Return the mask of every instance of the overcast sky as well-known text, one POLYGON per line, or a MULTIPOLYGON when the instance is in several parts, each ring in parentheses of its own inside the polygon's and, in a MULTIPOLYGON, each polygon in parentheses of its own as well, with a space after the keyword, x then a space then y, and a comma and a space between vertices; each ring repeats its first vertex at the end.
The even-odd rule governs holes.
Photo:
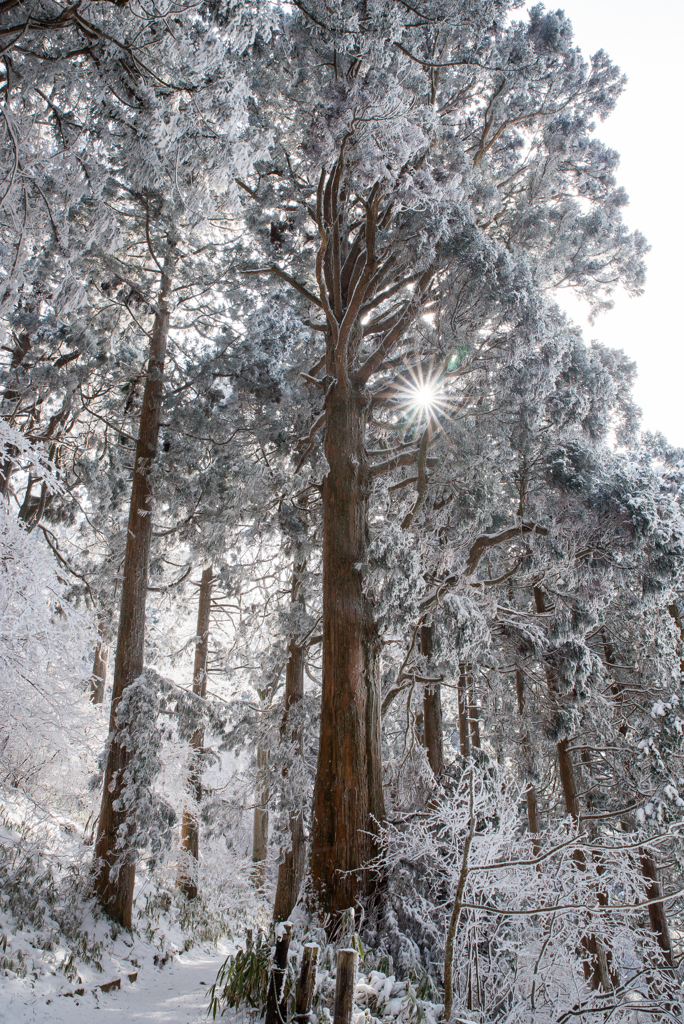
MULTIPOLYGON (((628 85, 613 115, 597 128, 597 135, 622 155, 617 182, 626 188, 631 202, 624 215, 630 229, 639 228, 653 247, 647 258, 648 272, 645 294, 639 298, 617 297, 614 310, 599 317, 593 326, 582 323, 586 337, 625 351, 637 362, 639 373, 635 390, 636 398, 643 411, 643 427, 662 431, 671 443, 684 447, 684 320, 681 311, 684 296, 684 118, 682 100, 684 21, 684 0, 547 0, 547 9, 563 8, 573 23, 576 42, 587 57, 602 47, 628 77, 628 85)), ((572 312, 578 322, 582 312, 577 308, 572 312)))

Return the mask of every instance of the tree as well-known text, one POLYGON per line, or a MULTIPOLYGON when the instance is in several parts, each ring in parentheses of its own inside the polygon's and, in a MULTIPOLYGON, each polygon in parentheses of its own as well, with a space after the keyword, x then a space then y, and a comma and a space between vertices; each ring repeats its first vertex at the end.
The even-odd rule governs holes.
MULTIPOLYGON (((189 773, 188 787, 195 808, 185 808, 183 816, 181 844, 181 858, 177 883, 188 899, 195 899, 198 893, 197 880, 199 852, 199 826, 197 814, 202 795, 201 772, 201 756, 204 744, 204 729, 198 728, 193 733, 190 744, 192 752, 189 773)), ((213 578, 213 568, 209 566, 203 570, 200 586, 194 670, 193 675, 193 693, 202 698, 206 697, 209 632, 213 578)))
MULTIPOLYGON (((2 609, 0 632, 0 687, 2 712, 0 716, 0 769, 2 784, 23 794, 39 794, 39 799, 61 789, 61 774, 77 771, 77 752, 84 760, 84 745, 88 745, 89 721, 85 693, 88 670, 85 658, 91 635, 91 623, 69 604, 67 587, 56 561, 38 534, 29 532, 3 501, 0 505, 0 602, 2 609)), ((20 432, 0 420, 0 458, 29 464, 36 478, 41 479, 50 492, 61 489, 44 448, 29 443, 20 432)))
POLYGON ((373 887, 362 866, 373 853, 373 822, 383 817, 380 745, 379 636, 363 578, 370 545, 369 504, 375 480, 406 465, 418 468, 415 516, 425 500, 425 471, 435 466, 430 451, 440 431, 407 432, 406 414, 423 382, 452 375, 459 386, 459 416, 493 414, 496 393, 488 368, 500 374, 546 329, 540 290, 562 284, 576 287, 599 305, 618 279, 636 291, 641 285, 643 240, 626 234, 619 218, 624 197, 613 186, 614 155, 591 139, 592 117, 608 113, 621 89, 621 77, 601 52, 588 69, 572 46, 568 21, 535 8, 528 24, 505 24, 503 5, 425 5, 419 27, 408 8, 385 11, 348 2, 331 18, 323 4, 301 5, 282 36, 274 34, 259 51, 270 71, 259 79, 259 123, 274 134, 272 156, 243 187, 254 203, 264 263, 249 271, 289 282, 315 317, 307 321, 325 342, 307 378, 322 391, 322 407, 309 432, 311 449, 324 426, 327 473, 323 486, 323 701, 310 866, 317 898, 324 910, 341 911, 373 887), (284 108, 296 112, 286 123, 279 116, 284 108), (288 71, 294 52, 297 72, 288 71))

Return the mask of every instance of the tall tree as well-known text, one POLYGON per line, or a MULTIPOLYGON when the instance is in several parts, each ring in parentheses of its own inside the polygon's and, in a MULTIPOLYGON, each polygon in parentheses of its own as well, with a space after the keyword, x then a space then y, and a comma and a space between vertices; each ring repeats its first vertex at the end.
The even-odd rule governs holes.
POLYGON ((458 352, 462 416, 491 399, 485 366, 515 360, 540 330, 538 290, 562 283, 577 287, 596 305, 604 301, 617 279, 636 291, 641 286, 643 242, 624 231, 612 173, 615 157, 591 138, 592 117, 608 113, 621 89, 621 77, 602 53, 588 67, 578 58, 565 17, 533 9, 528 23, 505 24, 505 5, 428 4, 418 25, 408 8, 380 9, 350 2, 340 5, 334 20, 322 2, 300 7, 283 37, 274 34, 264 46, 270 72, 259 79, 258 116, 275 137, 267 172, 242 183, 262 216, 256 237, 268 263, 250 270, 288 282, 314 313, 309 325, 325 342, 307 378, 322 391, 322 407, 309 432, 312 449, 323 426, 327 472, 323 485, 323 689, 320 746, 314 801, 311 867, 316 896, 323 909, 339 912, 372 889, 372 881, 362 867, 373 852, 373 823, 383 816, 378 659, 381 642, 363 578, 370 546, 369 507, 374 480, 405 465, 417 467, 416 515, 424 501, 424 478, 439 431, 407 432, 406 411, 435 372, 443 373, 458 352), (266 245, 266 214, 281 240, 277 259, 266 245), (284 123, 279 112, 289 104, 296 112, 315 111, 284 123), (483 392, 467 376, 474 368, 482 370, 483 392))
MULTIPOLYGON (((188 785, 193 805, 185 809, 183 815, 181 841, 181 855, 177 883, 188 899, 196 899, 198 892, 197 880, 199 853, 199 823, 197 817, 202 796, 201 757, 204 745, 204 729, 200 727, 194 731, 190 741, 191 751, 188 785)), ((193 693, 201 698, 206 697, 210 616, 214 569, 210 566, 203 570, 200 583, 194 668, 193 675, 193 693)))

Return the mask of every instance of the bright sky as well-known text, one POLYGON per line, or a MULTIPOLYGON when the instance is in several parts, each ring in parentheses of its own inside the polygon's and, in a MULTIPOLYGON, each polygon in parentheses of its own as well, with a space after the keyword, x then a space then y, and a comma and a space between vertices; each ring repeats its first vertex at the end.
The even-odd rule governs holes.
MULTIPOLYGON (((679 309, 684 299, 684 116, 682 112, 682 40, 684 36, 684 0, 546 0, 547 9, 563 8, 573 23, 576 42, 587 57, 602 47, 628 77, 628 86, 611 118, 597 127, 597 135, 622 155, 617 181, 626 188, 631 202, 624 215, 630 229, 639 228, 653 247, 647 258, 648 272, 645 295, 635 299, 617 295, 614 310, 598 318, 594 326, 582 323, 586 338, 623 350, 637 362, 639 374, 635 390, 637 403, 642 407, 644 429, 660 430, 672 444, 684 447, 684 320, 679 309)), ((572 315, 580 323, 581 311, 575 308, 572 315)))

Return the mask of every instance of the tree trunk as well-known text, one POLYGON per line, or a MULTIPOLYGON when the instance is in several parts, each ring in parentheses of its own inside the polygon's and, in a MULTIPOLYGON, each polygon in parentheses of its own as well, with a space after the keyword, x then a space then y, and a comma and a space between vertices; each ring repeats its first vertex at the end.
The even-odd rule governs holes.
POLYGON ((462 662, 459 667, 459 678, 457 691, 458 701, 458 710, 460 751, 463 758, 467 758, 470 753, 469 718, 466 665, 462 662))
MULTIPOLYGON (((581 942, 588 955, 583 964, 585 978, 590 987, 596 990, 602 987, 605 993, 612 991, 617 980, 611 971, 612 957, 610 949, 607 950, 602 940, 592 933, 582 935, 581 942)), ((580 826, 580 809, 575 770, 569 748, 569 740, 565 738, 556 744, 560 778, 566 810, 576 824, 580 826)), ((558 697, 556 680, 550 666, 544 665, 548 687, 552 699, 558 697)), ((534 587, 534 599, 537 612, 543 614, 546 609, 544 594, 540 587, 534 587)), ((586 857, 582 850, 576 849, 573 855, 574 861, 579 870, 586 870, 586 857)), ((597 891, 597 900, 600 905, 605 905, 607 901, 605 893, 597 891)))
MULTIPOLYGON (((290 818, 291 849, 281 852, 274 906, 274 919, 276 923, 286 921, 296 905, 305 871, 306 848, 302 810, 298 809, 290 818)), ((281 732, 281 740, 286 736, 290 709, 304 697, 304 671, 305 649, 298 641, 298 637, 292 637, 288 645, 288 661, 286 669, 285 704, 281 732)), ((291 598, 292 605, 298 604, 305 608, 305 600, 301 581, 307 562, 299 557, 295 562, 292 581, 291 598)), ((291 740, 301 756, 302 735, 300 730, 292 729, 291 740)))
POLYGON ((253 824, 252 862, 258 866, 256 873, 256 880, 257 886, 263 885, 265 878, 265 866, 268 850, 268 804, 270 797, 270 790, 268 782, 268 751, 258 746, 256 763, 257 771, 256 794, 253 824))
MULTIPOLYGON (((296 904, 305 870, 305 844, 303 816, 300 808, 290 818, 291 849, 281 853, 283 858, 279 866, 277 885, 274 906, 274 919, 276 923, 287 920, 296 904)), ((289 658, 286 670, 285 709, 283 725, 281 732, 285 732, 290 708, 304 696, 304 649, 293 638, 288 646, 289 658)), ((301 732, 293 730, 291 739, 301 752, 301 732)))
MULTIPOLYGON (((424 740, 429 762, 436 779, 443 773, 444 766, 443 737, 443 724, 441 700, 441 688, 439 682, 425 685, 423 701, 423 716, 424 740)), ((432 657, 433 641, 433 625, 422 625, 420 631, 420 646, 421 652, 428 660, 432 657)))
MULTIPOLYGON (((474 683, 472 675, 469 675, 469 683, 467 691, 469 706, 469 721, 471 745, 472 749, 481 749, 480 721, 479 708, 476 701, 474 683)), ((469 666, 469 673, 473 667, 469 666)))
MULTIPOLYGON (((183 814, 181 841, 181 853, 177 883, 188 899, 195 899, 198 893, 197 884, 199 848, 199 828, 195 810, 201 802, 202 792, 200 755, 204 747, 204 728, 199 728, 193 732, 191 740, 191 757, 188 784, 194 806, 192 810, 186 807, 183 814)), ((200 586, 193 682, 193 693, 203 698, 206 696, 207 678, 207 666, 212 587, 213 583, 213 567, 203 569, 200 586)))
MULTIPOLYGON (((10 373, 16 373, 31 348, 31 337, 25 329, 16 339, 9 368, 10 373)), ((13 446, 9 446, 0 469, 0 497, 7 499, 9 495, 10 478, 15 468, 15 462, 13 456, 17 453, 13 446)), ((20 392, 11 386, 7 386, 1 398, 3 404, 12 402, 19 398, 20 392)))
POLYGON ((642 848, 640 855, 641 872, 646 884, 646 895, 648 900, 658 900, 649 904, 648 908, 651 931, 655 934, 664 958, 669 967, 673 967, 673 954, 667 918, 664 905, 662 901, 662 888, 654 859, 649 852, 642 848))
POLYGON ((142 674, 144 661, 145 617, 152 529, 152 495, 149 473, 156 454, 163 396, 163 373, 170 318, 168 301, 171 285, 171 262, 168 257, 164 265, 151 338, 148 369, 143 396, 129 514, 110 720, 110 737, 95 851, 95 892, 105 912, 125 928, 130 929, 135 875, 135 850, 116 850, 117 834, 126 821, 126 809, 120 806, 124 778, 129 758, 127 750, 118 743, 116 713, 124 690, 142 674))
POLYGON ((105 625, 104 619, 101 617, 98 622, 98 637, 93 664, 93 669, 91 677, 91 688, 90 699, 93 704, 98 705, 103 703, 106 682, 109 653, 109 649, 103 640, 105 625))
MULTIPOLYGON (((530 833, 537 835, 539 831, 537 812, 537 800, 536 789, 529 780, 533 764, 533 760, 529 734, 526 724, 523 722, 521 729, 521 745, 524 770, 527 781, 526 799, 527 805, 528 827, 530 833)), ((519 715, 523 720, 525 707, 524 694, 524 677, 522 671, 518 669, 516 673, 516 691, 519 715)), ((533 846, 536 856, 539 850, 538 842, 534 842, 533 846)))
POLYGON ((327 416, 325 454, 330 469, 323 483, 323 665, 320 744, 314 791, 311 866, 313 888, 321 909, 336 914, 371 892, 373 876, 362 868, 374 855, 374 821, 384 818, 380 737, 381 720, 379 683, 376 664, 378 645, 370 604, 363 592, 361 568, 368 558, 367 504, 371 480, 365 450, 365 408, 368 398, 348 380, 331 386, 326 401, 327 416))

